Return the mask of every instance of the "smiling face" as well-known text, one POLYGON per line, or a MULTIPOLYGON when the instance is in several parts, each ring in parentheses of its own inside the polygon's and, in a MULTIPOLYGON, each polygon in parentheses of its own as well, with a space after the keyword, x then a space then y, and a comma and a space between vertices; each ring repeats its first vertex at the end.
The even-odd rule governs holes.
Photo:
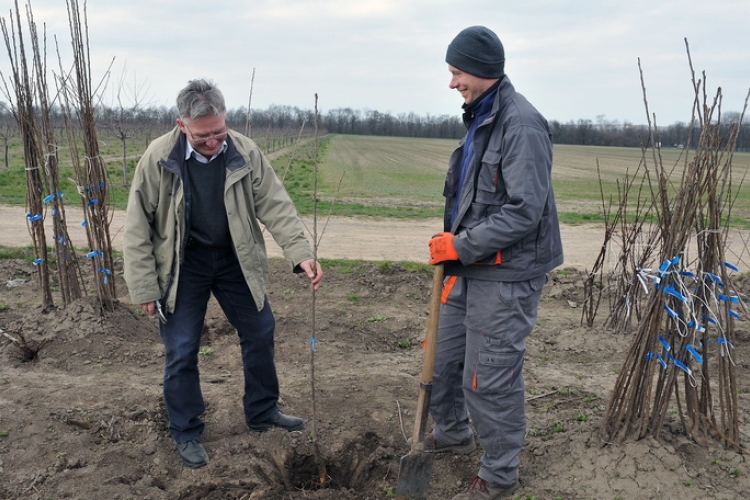
POLYGON ((481 78, 462 71, 454 67, 449 65, 449 70, 452 76, 449 84, 449 88, 458 90, 464 99, 465 104, 470 104, 480 96, 494 84, 498 79, 491 79, 481 78))
POLYGON ((207 158, 210 158, 219 151, 227 135, 227 128, 225 120, 225 113, 215 115, 208 115, 192 119, 177 119, 177 123, 182 132, 186 134, 188 140, 195 150, 207 158))

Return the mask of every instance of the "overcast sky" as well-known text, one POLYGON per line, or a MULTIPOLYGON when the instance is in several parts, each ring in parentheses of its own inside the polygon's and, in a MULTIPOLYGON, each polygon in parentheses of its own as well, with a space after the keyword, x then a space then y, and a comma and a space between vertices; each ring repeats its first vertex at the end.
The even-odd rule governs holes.
MULTIPOLYGON (((371 109, 396 115, 412 112, 421 115, 459 115, 462 100, 457 91, 448 89, 449 74, 444 58, 447 45, 462 28, 481 23, 497 33, 505 46, 506 72, 514 84, 549 120, 568 121, 582 119, 647 123, 637 60, 643 68, 649 108, 661 125, 689 121, 694 94, 685 43, 687 37, 696 74, 706 71, 709 97, 721 86, 724 95, 722 112, 741 111, 750 85, 750 0, 683 0, 679 1, 539 0, 258 0, 189 1, 167 0, 91 0, 86 4, 93 80, 100 79, 114 58, 107 100, 124 75, 124 95, 137 95, 149 104, 172 107, 176 93, 191 78, 210 78, 223 90, 230 110, 248 105, 254 68, 251 107, 262 110, 275 103, 313 110, 316 93, 321 114, 336 108, 371 109)), ((45 27, 50 48, 55 36, 66 61, 70 43, 66 0, 32 0, 31 5, 40 34, 45 27)), ((8 56, 3 47, 0 70, 8 75, 8 56)), ((3 0, 6 8, 0 14, 7 22, 14 2, 3 0)), ((48 65, 57 67, 57 56, 50 50, 48 65)), ((18 0, 23 13, 27 2, 18 0)))

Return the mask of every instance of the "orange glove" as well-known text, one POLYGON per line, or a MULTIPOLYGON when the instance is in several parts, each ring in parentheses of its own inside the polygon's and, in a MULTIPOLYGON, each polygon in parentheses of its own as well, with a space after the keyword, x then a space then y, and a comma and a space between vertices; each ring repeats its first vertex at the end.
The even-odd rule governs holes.
POLYGON ((429 242, 430 256, 429 264, 434 265, 443 262, 453 260, 460 260, 453 244, 454 234, 447 232, 440 232, 433 236, 429 242))

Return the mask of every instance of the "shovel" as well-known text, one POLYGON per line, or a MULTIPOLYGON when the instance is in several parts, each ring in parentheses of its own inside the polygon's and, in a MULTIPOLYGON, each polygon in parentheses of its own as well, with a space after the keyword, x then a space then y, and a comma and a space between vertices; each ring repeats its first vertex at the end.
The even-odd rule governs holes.
POLYGON ((423 498, 428 489, 431 476, 434 454, 423 452, 423 441, 428 418, 436 349, 440 303, 444 273, 444 268, 441 263, 435 266, 433 279, 427 330, 427 337, 422 366, 417 410, 411 444, 411 449, 409 453, 401 458, 396 492, 396 496, 400 498, 407 495, 414 498, 423 498))

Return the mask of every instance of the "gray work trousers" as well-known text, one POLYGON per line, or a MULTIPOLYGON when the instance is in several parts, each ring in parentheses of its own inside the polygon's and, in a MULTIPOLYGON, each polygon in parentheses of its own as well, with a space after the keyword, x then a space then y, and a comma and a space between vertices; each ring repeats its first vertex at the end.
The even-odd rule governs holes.
POLYGON ((441 307, 430 411, 434 424, 433 435, 437 441, 448 444, 457 444, 472 436, 469 420, 470 416, 484 452, 478 475, 486 481, 504 486, 513 484, 518 479, 519 455, 524 443, 526 428, 524 382, 522 373, 525 351, 525 339, 532 331, 536 322, 538 306, 547 274, 526 281, 516 282, 497 282, 458 277, 441 307))

